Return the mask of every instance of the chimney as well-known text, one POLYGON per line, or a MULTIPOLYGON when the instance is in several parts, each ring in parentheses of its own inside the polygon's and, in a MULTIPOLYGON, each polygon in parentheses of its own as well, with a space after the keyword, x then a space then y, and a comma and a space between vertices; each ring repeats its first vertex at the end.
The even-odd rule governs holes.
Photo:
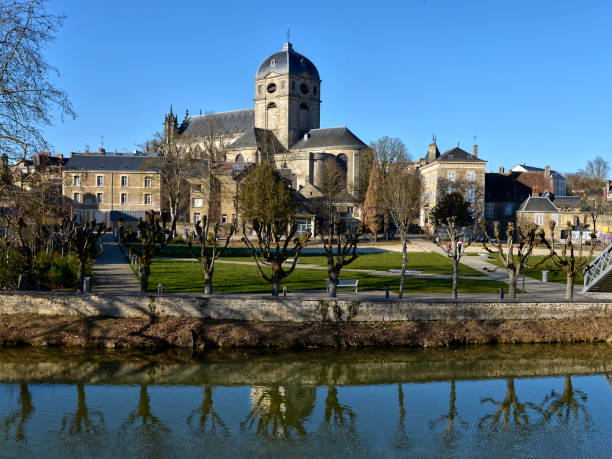
POLYGON ((478 146, 479 145, 475 144, 473 146, 473 155, 474 157, 478 157, 478 146))
POLYGON ((105 154, 105 149, 102 147, 99 148, 99 153, 103 155, 105 154))
POLYGON ((56 155, 59 157, 59 169, 58 174, 59 172, 59 177, 62 178, 63 166, 63 154, 56 155))
POLYGON ((545 168, 545 173, 546 177, 550 177, 551 175, 550 171, 550 167, 548 164, 545 168))
POLYGON ((503 166, 500 166, 499 168, 499 172, 500 174, 504 174, 505 172, 505 170, 503 166))

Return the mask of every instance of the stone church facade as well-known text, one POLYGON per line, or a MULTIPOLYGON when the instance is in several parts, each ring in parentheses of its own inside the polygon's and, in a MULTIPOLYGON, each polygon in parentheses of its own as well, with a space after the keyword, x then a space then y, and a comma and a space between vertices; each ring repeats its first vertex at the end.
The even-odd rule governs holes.
MULTIPOLYGON (((292 187, 307 199, 320 197, 325 161, 329 159, 335 161, 346 174, 346 192, 343 200, 357 202, 360 157, 369 147, 345 127, 320 128, 321 80, 318 70, 310 60, 295 51, 290 43, 285 43, 283 49, 264 60, 257 70, 254 81, 254 108, 194 116, 187 115, 180 125, 172 111, 165 117, 165 135, 190 136, 196 138, 214 130, 221 133, 227 144, 226 160, 239 163, 258 163, 265 158, 272 160, 285 176, 291 179, 292 187)), ((359 205, 347 207, 353 212, 352 218, 359 218, 359 205)))

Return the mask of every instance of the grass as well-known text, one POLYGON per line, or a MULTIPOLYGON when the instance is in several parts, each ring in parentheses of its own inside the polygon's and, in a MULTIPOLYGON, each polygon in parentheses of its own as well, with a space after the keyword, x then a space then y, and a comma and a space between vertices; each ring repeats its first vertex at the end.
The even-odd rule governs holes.
MULTIPOLYGON (((198 262, 183 260, 154 259, 152 264, 148 290, 156 292, 159 281, 163 284, 164 292, 175 293, 204 292, 203 270, 198 262)), ((271 285, 259 276, 256 266, 227 263, 217 263, 215 267, 213 282, 213 293, 267 293, 271 291, 271 285)), ((320 290, 325 289, 326 270, 297 269, 281 283, 290 291, 301 290, 320 290)), ((359 279, 359 290, 383 290, 387 286, 392 291, 399 291, 399 277, 381 276, 374 276, 363 273, 345 272, 341 277, 347 279, 359 279)), ((405 293, 451 293, 451 279, 427 279, 407 277, 405 287, 405 293)), ((465 280, 459 279, 459 293, 497 293, 501 287, 507 288, 507 283, 484 280, 465 280)))
MULTIPOLYGON (((549 270, 548 279, 549 282, 565 283, 567 279, 565 271, 561 270, 555 266, 551 259, 541 265, 534 268, 525 267, 522 272, 527 276, 538 280, 542 280, 542 270, 549 270)), ((529 259, 529 264, 534 265, 542 261, 546 256, 531 256, 529 259)), ((497 254, 491 256, 490 262, 499 266, 503 266, 503 265, 497 254)), ((582 271, 577 274, 575 281, 575 285, 581 285, 584 281, 582 271)))

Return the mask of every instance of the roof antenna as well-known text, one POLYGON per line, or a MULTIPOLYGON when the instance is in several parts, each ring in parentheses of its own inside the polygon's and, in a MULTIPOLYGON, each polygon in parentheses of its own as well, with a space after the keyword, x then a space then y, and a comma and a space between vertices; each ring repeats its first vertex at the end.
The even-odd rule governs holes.
POLYGON ((287 30, 287 43, 291 42, 290 41, 290 28, 288 25, 287 30))
POLYGON ((432 143, 435 144, 437 140, 437 138, 435 134, 436 133, 432 133, 432 143))
POLYGON ((99 136, 101 137, 100 148, 102 151, 104 148, 104 135, 99 136))

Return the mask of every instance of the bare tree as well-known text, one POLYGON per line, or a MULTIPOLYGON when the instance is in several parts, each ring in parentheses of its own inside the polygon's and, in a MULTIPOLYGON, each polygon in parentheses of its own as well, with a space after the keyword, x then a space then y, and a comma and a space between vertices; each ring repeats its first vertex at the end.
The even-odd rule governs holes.
POLYGON ((605 199, 604 188, 610 172, 609 163, 599 156, 592 160, 588 161, 585 170, 580 173, 585 177, 587 187, 583 197, 583 208, 591 217, 593 224, 593 232, 596 232, 596 224, 598 217, 606 212, 607 204, 605 199))
POLYGON ((59 111, 61 116, 76 116, 65 92, 55 87, 50 80, 50 74, 58 74, 57 70, 49 64, 43 56, 43 49, 54 40, 56 34, 63 23, 64 17, 47 12, 44 0, 21 0, 0 3, 0 151, 14 158, 27 156, 28 152, 49 149, 41 128, 52 124, 52 112, 59 111))
POLYGON ((380 208, 377 200, 378 190, 380 186, 379 169, 376 165, 372 169, 370 175, 369 185, 366 192, 365 199, 362 210, 362 221, 372 233, 376 243, 378 234, 382 226, 383 213, 380 208))
POLYGON ((242 227, 243 239, 256 264, 261 276, 273 285, 273 296, 278 296, 282 279, 290 275, 295 269, 300 253, 310 239, 310 231, 301 237, 296 237, 297 229, 295 218, 295 201, 289 188, 272 165, 268 163, 262 163, 251 170, 244 180, 240 189, 239 202, 243 223, 242 227), (246 221, 252 221, 252 226, 256 236, 256 243, 249 239, 246 225, 246 221), (289 269, 284 269, 282 264, 290 258, 293 258, 289 269), (271 273, 264 271, 263 266, 269 266, 271 273))
MULTIPOLYGON (((489 253, 498 255, 509 275, 509 293, 512 298, 516 298, 516 294, 518 278, 524 266, 528 266, 528 261, 536 244, 544 239, 544 231, 533 224, 526 228, 520 227, 515 227, 513 222, 507 223, 505 238, 507 242, 503 245, 502 241, 504 235, 500 232, 499 222, 494 222, 494 233, 496 241, 494 250, 490 249, 486 241, 482 242, 484 248, 489 253), (504 245, 507 251, 504 254, 504 245)), ((488 240, 490 240, 487 229, 486 221, 481 219, 481 226, 488 240)))
POLYGON ((452 259, 453 263, 452 292, 454 298, 458 298, 458 274, 459 262, 463 253, 463 245, 466 234, 466 228, 473 223, 473 218, 469 208, 470 205, 459 192, 452 192, 442 198, 431 211, 431 216, 435 226, 444 228, 449 238, 451 247, 447 252, 447 256, 452 259))
POLYGON ((338 217, 335 206, 341 193, 345 191, 344 172, 334 159, 329 158, 324 163, 324 175, 321 190, 326 209, 326 222, 317 222, 315 230, 323 245, 326 254, 329 280, 329 297, 336 297, 338 283, 341 269, 355 260, 358 256, 356 252, 358 241, 362 234, 361 225, 356 232, 346 228, 342 221, 338 217))
POLYGON ((402 244, 402 265, 400 281, 399 295, 400 299, 403 295, 405 280, 407 260, 407 244, 411 225, 421 206, 422 196, 422 182, 420 174, 414 168, 410 168, 407 162, 403 161, 390 164, 387 173, 386 178, 380 190, 380 197, 385 206, 387 212, 390 216, 399 233, 402 244))
POLYGON ((575 246, 572 240, 572 226, 571 222, 567 222, 565 231, 566 235, 560 253, 555 248, 556 244, 554 234, 555 224, 554 220, 550 222, 551 239, 550 244, 545 238, 541 241, 551 250, 548 256, 555 267, 566 272, 566 288, 565 299, 573 299, 574 287, 575 280, 577 276, 590 262, 592 258, 596 236, 594 231, 590 231, 590 248, 587 256, 584 255, 584 232, 587 225, 585 217, 585 221, 579 224, 578 239, 578 247, 575 246))

